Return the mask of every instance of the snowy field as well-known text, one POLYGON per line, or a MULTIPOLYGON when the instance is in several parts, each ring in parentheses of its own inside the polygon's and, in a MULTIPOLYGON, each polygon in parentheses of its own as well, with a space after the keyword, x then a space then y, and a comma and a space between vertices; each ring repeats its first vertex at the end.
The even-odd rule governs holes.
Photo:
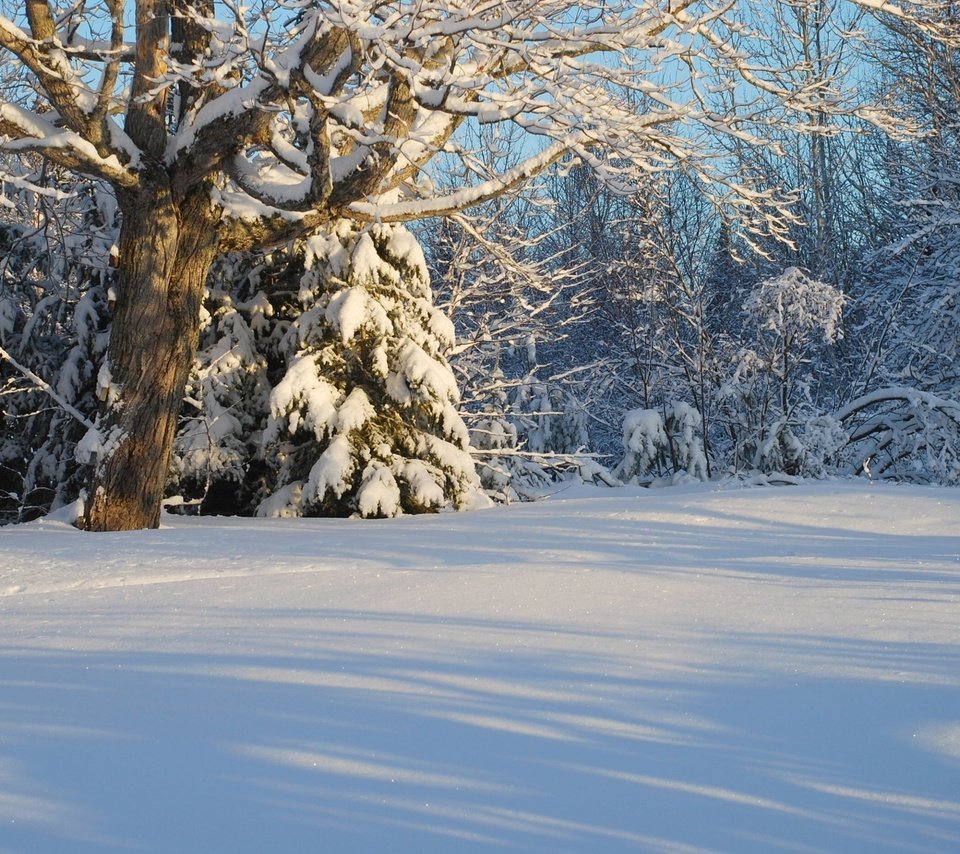
POLYGON ((665 490, 569 490, 543 503, 475 512, 384 521, 168 519, 159 532, 85 535, 53 520, 0 530, 0 852, 245 852, 960 851, 960 491, 846 483, 774 488, 682 487, 665 490))

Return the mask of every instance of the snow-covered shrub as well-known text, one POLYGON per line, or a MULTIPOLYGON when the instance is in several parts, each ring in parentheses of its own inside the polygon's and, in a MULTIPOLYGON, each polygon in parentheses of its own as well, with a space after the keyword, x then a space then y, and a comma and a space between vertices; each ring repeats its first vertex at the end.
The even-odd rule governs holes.
POLYGON ((521 459, 517 454, 517 438, 515 426, 495 412, 491 411, 473 419, 473 425, 470 430, 471 444, 477 459, 477 472, 483 487, 495 500, 506 502, 520 497, 514 487, 514 482, 516 475, 516 462, 521 459))
POLYGON ((871 477, 922 482, 960 484, 960 401, 945 399, 931 393, 907 387, 890 387, 866 394, 847 405, 836 416, 849 433, 850 472, 866 474, 871 477))
POLYGON ((625 454, 615 473, 620 480, 630 483, 638 483, 643 479, 661 473, 669 443, 663 419, 659 411, 650 409, 634 409, 625 413, 623 423, 623 441, 625 454))
MULTIPOLYGON (((483 487, 494 500, 506 502, 526 497, 524 490, 526 482, 524 466, 528 461, 519 453, 517 425, 505 414, 508 408, 508 395, 505 389, 505 378, 500 368, 495 368, 490 377, 489 401, 480 413, 474 415, 470 420, 470 442, 477 461, 477 472, 483 487)), ((545 482, 547 478, 537 466, 533 466, 534 473, 545 482)))
POLYGON ((810 418, 803 424, 798 438, 802 451, 800 474, 807 477, 824 478, 838 473, 842 464, 844 450, 848 443, 849 438, 840 421, 834 415, 818 415, 810 418))
POLYGON ((563 423, 565 414, 573 425, 579 423, 576 416, 551 409, 550 396, 546 386, 540 383, 520 382, 507 393, 505 377, 496 369, 491 378, 490 400, 481 414, 472 416, 470 432, 473 451, 478 461, 478 473, 484 487, 492 498, 499 501, 532 500, 542 496, 544 490, 563 473, 576 468, 575 458, 583 443, 583 434, 563 423), (538 391, 531 393, 531 386, 536 386, 538 391), (570 442, 577 442, 570 451, 570 442))
POLYGON ((737 471, 779 471, 794 475, 801 473, 806 450, 800 436, 803 423, 823 413, 815 396, 818 362, 824 347, 837 341, 841 334, 840 321, 845 298, 838 288, 812 279, 796 268, 789 268, 780 275, 761 281, 744 302, 745 327, 754 339, 739 350, 730 375, 721 387, 720 394, 727 431, 732 438, 732 468, 737 471))
POLYGON ((700 430, 702 422, 699 412, 687 403, 673 401, 662 411, 642 408, 629 411, 624 416, 623 429, 624 457, 614 472, 623 482, 638 483, 665 475, 690 477, 703 480, 707 479, 707 467, 700 430))
POLYGON ((513 410, 521 421, 526 447, 533 453, 563 455, 581 453, 589 442, 586 424, 586 414, 577 400, 558 384, 535 381, 519 384, 514 392, 512 403, 513 410))
POLYGON ((269 395, 270 414, 263 435, 264 453, 271 470, 268 492, 273 496, 259 505, 262 515, 351 514, 380 517, 452 507, 463 508, 484 501, 470 452, 468 432, 457 410, 458 387, 443 354, 455 343, 451 322, 434 307, 424 257, 412 235, 402 227, 376 225, 360 230, 344 221, 329 231, 307 239, 304 249, 304 268, 298 295, 301 313, 291 324, 281 345, 285 360, 284 370, 269 395))
POLYGON ((702 480, 707 480, 707 465, 702 434, 702 416, 693 406, 681 401, 674 401, 668 406, 664 423, 664 429, 668 438, 672 465, 675 471, 681 471, 690 477, 702 480))

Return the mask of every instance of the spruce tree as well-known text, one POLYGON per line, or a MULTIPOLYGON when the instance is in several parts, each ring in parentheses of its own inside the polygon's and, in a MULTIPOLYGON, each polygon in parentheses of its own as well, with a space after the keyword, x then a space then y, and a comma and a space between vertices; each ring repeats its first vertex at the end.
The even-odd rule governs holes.
POLYGON ((269 395, 270 412, 264 435, 264 453, 272 468, 270 495, 259 505, 261 515, 351 515, 384 517, 485 503, 469 448, 468 432, 457 410, 458 388, 444 354, 454 343, 453 325, 433 304, 426 264, 417 242, 403 226, 374 225, 362 229, 343 221, 305 241, 299 298, 301 313, 291 324, 281 345, 286 360, 285 371, 269 395))

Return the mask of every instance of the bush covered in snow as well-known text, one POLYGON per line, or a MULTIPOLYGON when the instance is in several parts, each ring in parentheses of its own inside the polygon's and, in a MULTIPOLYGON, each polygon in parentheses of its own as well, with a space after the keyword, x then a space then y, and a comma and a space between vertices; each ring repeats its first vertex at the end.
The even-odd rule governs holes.
MULTIPOLYGON (((822 415, 812 393, 817 377, 817 368, 827 347, 837 341, 841 334, 840 322, 844 301, 842 292, 832 285, 814 280, 796 268, 788 268, 779 275, 760 281, 743 303, 746 345, 741 348, 720 391, 726 429, 731 441, 733 471, 778 471, 797 476, 803 470, 808 452, 802 437, 813 443, 829 437, 813 428, 803 431, 803 425, 822 415)), ((825 460, 834 451, 810 446, 811 459, 825 460)), ((822 470, 822 465, 813 464, 812 470, 822 470)))
POLYGON ((960 402, 939 397, 931 393, 908 387, 890 387, 866 394, 851 402, 837 414, 849 437, 850 473, 865 474, 871 477, 926 483, 960 484, 960 402))
POLYGON ((550 484, 567 475, 578 472, 588 461, 584 453, 590 442, 585 425, 586 415, 580 403, 559 385, 539 381, 533 376, 510 382, 496 369, 491 378, 490 400, 480 413, 471 413, 471 443, 483 486, 494 499, 502 501, 531 500, 539 497, 550 484))
POLYGON ((643 483, 662 476, 680 476, 705 480, 707 477, 700 416, 696 409, 683 402, 673 402, 666 407, 664 413, 650 409, 636 409, 625 413, 623 425, 624 456, 614 473, 622 480, 631 483, 643 483))

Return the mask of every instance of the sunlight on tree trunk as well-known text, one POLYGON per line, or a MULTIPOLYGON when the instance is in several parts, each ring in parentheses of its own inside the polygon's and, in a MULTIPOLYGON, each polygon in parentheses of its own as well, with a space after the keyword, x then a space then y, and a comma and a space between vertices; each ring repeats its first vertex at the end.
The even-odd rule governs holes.
POLYGON ((83 526, 88 530, 126 530, 158 526, 164 485, 169 469, 172 444, 186 381, 195 351, 203 287, 216 251, 213 225, 202 193, 176 207, 166 187, 159 186, 151 193, 141 192, 120 200, 124 214, 119 257, 119 292, 105 371, 99 392, 104 405, 97 425, 102 440, 91 481, 83 526))

